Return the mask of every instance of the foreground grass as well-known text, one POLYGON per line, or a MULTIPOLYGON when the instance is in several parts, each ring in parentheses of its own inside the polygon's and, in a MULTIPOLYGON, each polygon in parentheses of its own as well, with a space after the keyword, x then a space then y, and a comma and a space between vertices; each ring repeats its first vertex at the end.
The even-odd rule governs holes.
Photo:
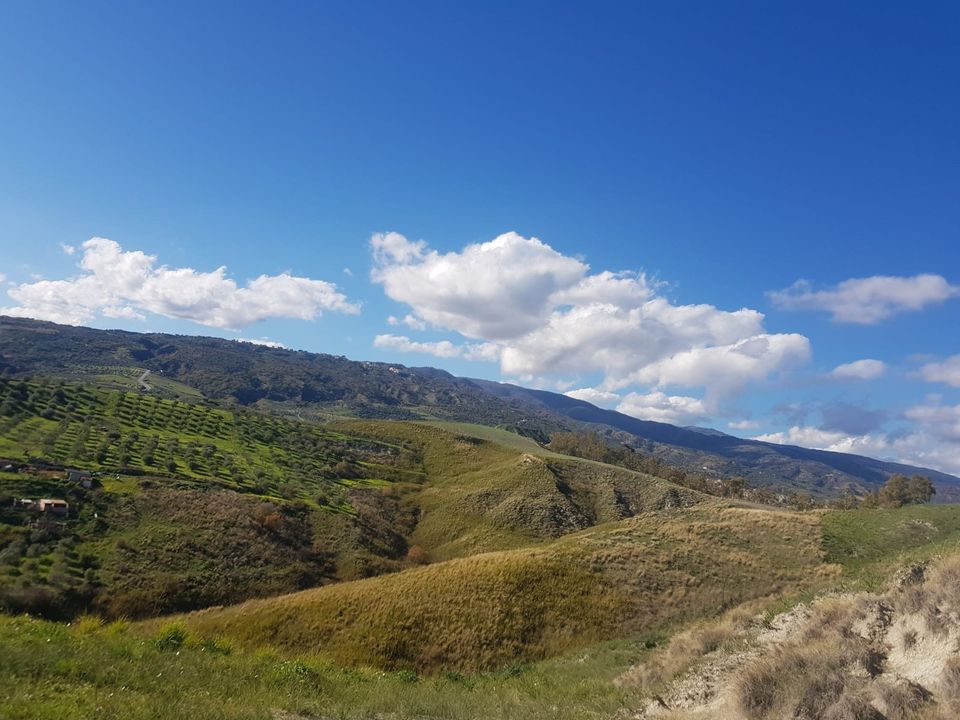
POLYGON ((251 653, 232 651, 222 643, 170 642, 171 629, 162 630, 162 641, 130 635, 120 624, 97 628, 89 621, 69 626, 20 617, 0 616, 0 718, 68 720, 83 718, 182 719, 309 717, 316 718, 465 718, 608 718, 631 700, 633 691, 616 688, 611 681, 624 667, 642 658, 646 643, 635 640, 606 644, 581 653, 526 667, 512 667, 492 673, 421 678, 411 673, 388 673, 371 670, 344 670, 313 660, 285 660, 267 652, 251 653))
POLYGON ((850 588, 876 590, 882 586, 892 568, 917 560, 932 557, 938 554, 948 555, 960 552, 960 504, 918 505, 894 509, 865 509, 824 513, 822 519, 825 560, 842 566, 847 584, 850 588))

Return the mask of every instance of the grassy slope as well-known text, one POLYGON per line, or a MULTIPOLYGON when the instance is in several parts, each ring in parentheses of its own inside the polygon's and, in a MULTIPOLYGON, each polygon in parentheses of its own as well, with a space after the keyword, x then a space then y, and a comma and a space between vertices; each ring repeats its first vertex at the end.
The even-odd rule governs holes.
MULTIPOLYGON (((669 628, 659 624, 655 636, 630 636, 625 628, 618 636, 625 638, 530 665, 465 676, 447 674, 421 679, 407 673, 342 669, 314 656, 295 659, 261 650, 223 652, 224 645, 195 640, 179 647, 156 643, 157 636, 170 637, 169 627, 157 623, 146 636, 141 626, 134 634, 117 625, 97 629, 85 620, 72 626, 35 620, 0 616, 0 717, 15 719, 131 718, 268 719, 297 717, 386 718, 393 720, 463 719, 471 718, 529 720, 618 717, 628 708, 641 706, 636 689, 618 687, 613 680, 646 658, 650 640, 661 640, 669 628)), ((914 559, 945 551, 960 520, 960 506, 823 514, 823 544, 830 558, 854 573, 873 568, 876 573, 889 572, 888 552, 899 553, 904 523, 909 528, 917 519, 936 525, 944 536, 910 541, 914 559), (858 553, 857 548, 873 548, 867 553, 858 553)), ((784 553, 804 555, 814 549, 798 538, 818 535, 820 514, 769 515, 770 530, 758 533, 743 518, 760 516, 760 512, 720 510, 732 527, 711 532, 695 516, 688 534, 675 517, 650 534, 648 543, 661 542, 662 560, 677 573, 682 566, 704 573, 691 548, 678 557, 668 551, 670 544, 693 537, 728 543, 732 532, 748 550, 751 543, 778 544, 784 553)), ((645 518, 637 518, 612 526, 597 528, 553 542, 550 547, 587 542, 594 550, 607 548, 596 560, 610 561, 620 540, 645 518)), ((378 591, 409 573, 350 585, 378 591)), ((469 561, 454 561, 408 574, 419 578, 469 561)), ((628 553, 621 569, 629 580, 639 565, 628 553)), ((701 560, 717 573, 726 570, 707 554, 701 560)), ((679 592, 686 586, 676 576, 662 578, 679 592)), ((769 558, 795 568, 797 558, 769 558)), ((391 596, 378 605, 381 614, 389 611, 391 596)), ((699 507, 683 513, 706 513, 709 508, 699 507)), ((633 581, 641 585, 646 577, 640 572, 633 581)), ((289 597, 293 599, 316 596, 314 592, 289 597)), ((649 588, 662 593, 670 587, 649 588)), ((311 628, 299 626, 307 637, 311 628)))
POLYGON ((444 560, 488 551, 521 548, 602 523, 621 519, 658 508, 695 504, 703 499, 702 495, 656 478, 620 468, 552 453, 526 439, 502 430, 467 424, 441 423, 362 422, 358 421, 332 425, 346 433, 376 436, 406 446, 418 448, 427 481, 410 490, 409 501, 416 503, 420 520, 409 541, 426 549, 434 560, 444 560))
POLYGON ((0 617, 0 716, 9 720, 79 720, 94 717, 128 720, 225 720, 293 720, 299 717, 409 720, 464 720, 471 718, 490 720, 571 720, 608 719, 631 700, 634 690, 616 688, 611 682, 624 667, 644 656, 644 643, 621 641, 591 648, 590 652, 557 658, 534 665, 468 676, 453 675, 422 679, 407 673, 342 669, 314 659, 289 660, 270 653, 217 652, 217 647, 190 643, 178 648, 160 649, 154 640, 127 632, 121 624, 95 628, 86 622, 71 627, 33 619, 0 617))
POLYGON ((823 519, 825 552, 828 560, 842 565, 846 577, 856 588, 877 589, 881 587, 891 568, 939 554, 950 555, 960 551, 960 504, 911 506, 889 509, 837 511, 824 514, 823 519))
POLYGON ((830 576, 831 570, 821 564, 819 520, 813 515, 729 508, 710 501, 694 507, 664 510, 593 528, 538 547, 479 555, 377 578, 190 614, 183 621, 202 636, 223 636, 245 647, 270 646, 292 654, 319 654, 341 663, 430 670, 457 668, 474 670, 539 659, 629 633, 646 632, 717 611, 747 599, 806 586, 830 576))
POLYGON ((403 568, 406 551, 415 544, 434 561, 533 545, 582 529, 659 507, 693 504, 698 494, 624 469, 557 456, 512 433, 478 426, 377 421, 340 421, 325 426, 142 395, 56 384, 0 381, 0 456, 38 456, 56 462, 102 469, 102 489, 93 493, 70 485, 54 471, 0 475, 0 497, 66 496, 76 513, 65 525, 40 534, 24 526, 25 513, 0 507, 0 605, 65 618, 86 607, 111 616, 141 616, 231 602, 308 587, 333 579, 355 579, 403 568), (338 466, 348 463, 347 477, 337 477, 338 466))

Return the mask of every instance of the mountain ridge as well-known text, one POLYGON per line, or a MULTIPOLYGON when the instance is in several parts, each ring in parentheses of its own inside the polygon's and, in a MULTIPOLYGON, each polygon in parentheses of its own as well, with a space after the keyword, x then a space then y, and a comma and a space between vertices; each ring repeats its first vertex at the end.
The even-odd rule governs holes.
POLYGON ((612 442, 622 443, 684 469, 724 476, 742 476, 755 484, 778 488, 785 492, 806 491, 825 497, 876 490, 892 473, 925 473, 936 483, 939 501, 960 498, 960 478, 937 470, 861 456, 739 438, 716 431, 706 432, 632 417, 557 393, 486 380, 457 377, 439 368, 350 360, 342 356, 270 347, 218 338, 92 329, 0 315, 0 373, 14 377, 44 376, 63 377, 115 387, 136 387, 136 377, 148 368, 159 392, 194 392, 209 400, 320 418, 343 416, 392 419, 436 419, 466 421, 510 429, 545 444, 553 431, 598 430, 612 442))

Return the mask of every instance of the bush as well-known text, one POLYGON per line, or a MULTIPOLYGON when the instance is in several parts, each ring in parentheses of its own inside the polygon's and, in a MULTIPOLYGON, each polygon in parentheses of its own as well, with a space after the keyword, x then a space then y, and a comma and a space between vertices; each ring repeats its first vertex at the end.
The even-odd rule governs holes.
POLYGON ((178 650, 186 644, 188 639, 188 633, 185 627, 179 623, 172 623, 163 626, 158 632, 154 640, 154 644, 159 650, 164 651, 178 650))

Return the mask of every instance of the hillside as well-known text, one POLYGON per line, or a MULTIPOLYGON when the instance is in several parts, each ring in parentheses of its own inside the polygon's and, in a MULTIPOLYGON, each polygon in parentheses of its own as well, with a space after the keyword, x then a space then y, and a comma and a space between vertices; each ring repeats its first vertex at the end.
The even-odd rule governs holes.
POLYGON ((138 390, 137 378, 147 369, 151 374, 146 380, 162 395, 252 407, 277 408, 308 414, 312 411, 373 418, 412 419, 428 417, 471 421, 491 425, 517 426, 526 433, 545 441, 548 433, 563 423, 545 413, 518 412, 469 381, 432 368, 408 368, 393 364, 351 361, 343 357, 303 352, 214 338, 92 329, 0 316, 0 374, 16 377, 46 376, 58 377, 126 390, 138 390))
POLYGON ((0 379, 0 458, 11 469, 0 473, 0 605, 63 618, 91 609, 108 616, 140 617, 231 602, 402 569, 419 563, 533 545, 596 525, 658 508, 696 504, 703 498, 696 493, 628 470, 549 453, 530 440, 506 431, 477 425, 341 420, 323 425, 255 412, 71 384, 0 379), (60 497, 70 502, 71 514, 62 522, 48 522, 33 509, 14 506, 14 498, 60 497), (95 473, 95 486, 89 489, 67 479, 62 468, 74 466, 95 473))
POLYGON ((825 451, 738 438, 719 431, 680 427, 664 423, 642 420, 611 410, 607 410, 562 394, 481 380, 473 380, 478 386, 534 414, 549 412, 608 433, 611 437, 656 456, 669 465, 700 471, 705 468, 721 476, 739 475, 758 485, 768 485, 784 489, 805 490, 817 495, 830 495, 849 489, 858 494, 879 486, 892 474, 924 474, 934 481, 938 490, 938 502, 960 501, 960 478, 928 468, 922 468, 851 454, 825 451))
POLYGON ((144 369, 152 392, 162 397, 244 407, 299 417, 345 416, 399 419, 442 419, 509 428, 544 443, 553 431, 585 428, 601 430, 613 440, 655 455, 669 465, 726 476, 743 476, 756 485, 765 485, 788 492, 806 491, 821 497, 876 489, 892 473, 927 474, 938 486, 937 502, 960 499, 960 479, 948 474, 859 456, 765 443, 637 419, 558 394, 487 381, 457 378, 441 370, 368 362, 212 338, 135 333, 74 327, 18 318, 0 317, 0 373, 10 377, 58 377, 116 389, 137 390, 144 369))
MULTIPOLYGON (((371 612, 371 631, 364 638, 361 625, 331 623, 333 610, 322 589, 278 599, 278 605, 289 609, 289 628, 282 636, 290 645, 280 654, 259 646, 265 626, 253 626, 248 637, 236 626, 227 629, 241 638, 234 642, 199 635, 168 619, 137 626, 87 617, 71 625, 0 615, 0 714, 13 718, 117 718, 290 720, 332 718, 379 720, 471 719, 528 720, 639 717, 649 709, 671 720, 688 718, 713 697, 714 688, 733 687, 739 676, 724 672, 724 657, 751 657, 751 677, 766 678, 756 688, 782 688, 782 702, 802 700, 803 680, 830 681, 808 696, 833 701, 847 689, 868 701, 891 684, 894 691, 877 696, 880 701, 915 698, 910 687, 896 681, 897 665, 884 664, 877 681, 864 672, 821 674, 817 668, 832 668, 836 638, 857 637, 850 629, 871 627, 853 619, 827 595, 815 625, 805 623, 807 603, 790 594, 733 607, 721 618, 659 626, 635 634, 619 631, 616 641, 589 645, 544 661, 473 674, 449 672, 427 677, 403 671, 341 667, 294 646, 309 647, 313 641, 308 626, 297 625, 303 612, 323 629, 353 643, 342 651, 385 652, 392 648, 376 635, 392 623, 404 627, 399 637, 418 643, 418 634, 404 621, 436 612, 444 630, 472 627, 471 642, 493 621, 510 630, 520 610, 544 611, 550 605, 535 593, 549 586, 515 559, 513 579, 534 579, 533 585, 511 584, 479 569, 513 553, 495 553, 343 586, 342 597, 371 612), (486 576, 492 589, 517 591, 517 601, 495 594, 492 611, 475 599, 468 614, 448 605, 444 612, 419 593, 398 613, 399 596, 391 591, 381 604, 362 590, 401 589, 427 593, 426 580, 486 576), (801 652, 776 652, 794 627, 801 652), (669 703, 675 712, 663 715, 657 697, 669 703), (811 656, 802 652, 812 641, 819 654, 811 656), (803 659, 805 671, 783 660, 803 659)), ((827 588, 881 592, 895 576, 907 592, 893 592, 895 612, 907 605, 940 622, 936 633, 926 630, 927 619, 912 617, 917 633, 912 655, 898 654, 893 661, 920 657, 936 659, 921 666, 935 672, 943 658, 939 632, 955 638, 960 627, 935 581, 941 570, 919 576, 912 569, 929 558, 955 552, 960 536, 960 512, 956 506, 929 506, 898 509, 774 515, 802 518, 795 528, 820 536, 827 555, 811 562, 808 541, 799 542, 796 559, 787 558, 782 584, 828 567, 827 588), (902 581, 919 578, 924 585, 902 581)), ((637 554, 641 554, 639 567, 646 573, 656 558, 678 579, 703 556, 693 551, 675 557, 667 549, 686 535, 677 510, 661 524, 672 529, 657 549, 658 532, 644 542, 642 529, 650 520, 638 518, 565 538, 541 549, 549 556, 566 559, 576 544, 591 550, 594 559, 632 558, 617 571, 629 578, 637 554), (624 537, 639 539, 634 556, 625 551, 624 537)), ((830 717, 903 718, 907 720, 947 720, 953 699, 935 677, 924 682, 937 704, 911 701, 895 713, 873 714, 859 704, 861 714, 830 717)), ((680 598, 680 612, 694 612, 705 596, 693 583, 649 586, 643 597, 680 598)), ((572 616, 541 615, 561 623, 528 635, 527 650, 558 636, 557 627, 599 627, 577 607, 572 616)), ((617 598, 607 587, 585 582, 558 594, 563 600, 617 598)), ((194 616, 219 632, 227 618, 237 618, 240 606, 194 616)), ((758 720, 778 711, 759 703, 752 714, 699 713, 695 716, 758 720)), ((563 577, 600 578, 605 574, 576 562, 563 577)), ((740 535, 744 512, 715 506, 735 523, 726 535, 740 535)), ((880 628, 901 649, 902 622, 880 628)), ((762 536, 785 547, 807 534, 762 536)), ((697 522, 694 534, 716 544, 720 536, 697 522)), ((604 623, 616 614, 619 605, 597 603, 604 623)), ((459 600, 461 588, 436 586, 441 595, 459 600)), ((252 604, 252 616, 264 621, 265 602, 252 604)), ((756 562, 761 566, 781 558, 772 554, 756 562)), ((661 602, 660 615, 669 616, 671 603, 661 602)), ((560 646, 576 647, 570 638, 560 636, 560 646)), ((344 605, 345 618, 353 618, 357 609, 344 605)), ((712 616, 719 608, 711 602, 705 611, 712 616)), ((945 587, 955 596, 956 582, 945 587)))
POLYGON ((188 629, 204 637, 223 637, 248 649, 267 645, 288 654, 319 654, 337 663, 423 671, 452 670, 473 671, 538 660, 626 634, 652 632, 762 596, 812 586, 831 578, 836 571, 821 560, 819 522, 811 515, 723 507, 712 502, 692 508, 665 509, 581 532, 539 547, 477 555, 386 576, 193 613, 181 618, 188 629))

